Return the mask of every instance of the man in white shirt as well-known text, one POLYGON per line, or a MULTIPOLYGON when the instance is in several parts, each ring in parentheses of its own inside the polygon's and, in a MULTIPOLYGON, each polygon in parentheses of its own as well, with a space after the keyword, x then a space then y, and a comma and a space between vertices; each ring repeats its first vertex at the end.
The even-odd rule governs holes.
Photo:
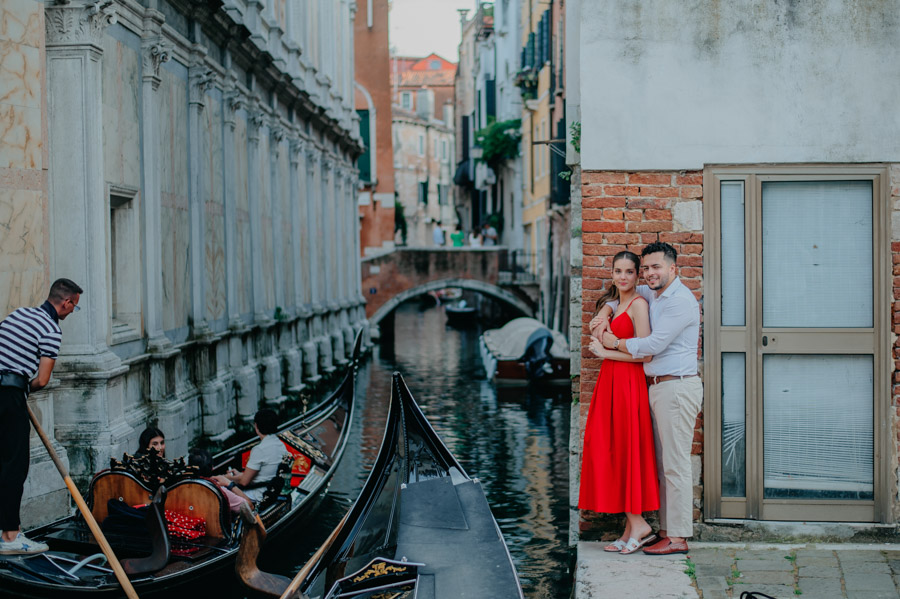
POLYGON ((240 472, 233 470, 216 478, 217 482, 224 485, 229 490, 241 489, 245 497, 256 503, 262 499, 268 483, 275 477, 282 458, 287 452, 284 445, 277 435, 278 422, 276 413, 270 409, 261 409, 254 417, 254 430, 261 440, 251 451, 245 469, 240 472))
POLYGON ((652 331, 648 337, 627 339, 622 342, 603 327, 601 343, 607 348, 620 351, 635 358, 654 357, 643 366, 648 380, 660 489, 660 541, 644 550, 649 555, 664 555, 688 552, 686 537, 692 536, 693 507, 693 487, 690 456, 696 419, 702 406, 702 383, 698 375, 698 350, 700 319, 699 304, 690 289, 681 283, 676 274, 677 251, 668 243, 654 242, 642 251, 642 273, 647 285, 638 287, 637 291, 650 302, 650 319, 652 331))

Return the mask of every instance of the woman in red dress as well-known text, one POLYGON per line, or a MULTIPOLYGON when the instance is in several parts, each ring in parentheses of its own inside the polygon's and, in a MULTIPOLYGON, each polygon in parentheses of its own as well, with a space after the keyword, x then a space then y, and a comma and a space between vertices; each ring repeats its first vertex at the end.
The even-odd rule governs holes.
MULTIPOLYGON (((626 527, 620 538, 606 546, 604 550, 630 554, 655 539, 650 526, 641 513, 659 509, 659 494, 648 391, 642 360, 631 359, 621 352, 606 349, 593 337, 589 349, 603 360, 592 398, 585 429, 579 502, 579 508, 602 513, 626 513, 626 527)), ((635 253, 624 251, 615 255, 613 262, 613 283, 597 302, 595 314, 606 304, 616 301, 615 313, 608 326, 620 340, 632 337, 644 337, 650 334, 649 305, 635 290, 641 261, 635 253)))

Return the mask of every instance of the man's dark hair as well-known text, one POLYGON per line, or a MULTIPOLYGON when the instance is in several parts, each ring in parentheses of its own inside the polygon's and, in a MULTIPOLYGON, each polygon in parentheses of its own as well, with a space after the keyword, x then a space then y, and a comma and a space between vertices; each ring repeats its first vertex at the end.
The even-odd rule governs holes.
POLYGON ((48 296, 48 299, 56 302, 60 302, 77 294, 83 293, 83 289, 71 280, 66 278, 60 278, 52 283, 48 296))
POLYGON ((213 461, 211 455, 207 450, 199 448, 194 448, 189 451, 188 458, 188 464, 197 467, 200 475, 206 477, 212 476, 213 461))
POLYGON ((255 416, 254 421, 261 434, 265 435, 272 434, 277 432, 278 420, 277 414, 271 409, 266 408, 258 411, 255 416))
POLYGON ((660 252, 664 254, 665 259, 674 264, 677 260, 677 253, 673 246, 667 243, 657 241, 646 246, 642 251, 641 256, 644 257, 650 254, 660 252))

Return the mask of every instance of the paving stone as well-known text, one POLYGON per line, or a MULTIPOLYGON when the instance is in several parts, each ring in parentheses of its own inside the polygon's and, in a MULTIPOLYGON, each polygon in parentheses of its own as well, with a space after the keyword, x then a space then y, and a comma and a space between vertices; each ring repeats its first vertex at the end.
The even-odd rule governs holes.
POLYGON ((703 591, 705 596, 707 590, 728 590, 728 585, 724 576, 698 576, 696 578, 696 585, 703 591))
POLYGON ((739 571, 793 571, 793 564, 789 560, 781 559, 764 560, 760 559, 742 559, 737 561, 736 565, 739 571))
POLYGON ((834 551, 825 549, 817 549, 801 548, 795 550, 797 557, 834 557, 834 551))
POLYGON ((802 593, 801 597, 804 599, 841 599, 844 597, 840 580, 834 578, 830 579, 816 578, 800 578, 798 586, 802 593))
POLYGON ((842 563, 841 568, 845 574, 865 573, 866 574, 885 574, 889 575, 892 573, 889 564, 884 562, 874 561, 872 562, 848 562, 842 563))
POLYGON ((851 590, 858 591, 864 590, 879 591, 894 591, 896 588, 893 579, 890 575, 882 574, 874 574, 860 573, 846 574, 844 576, 845 587, 848 592, 851 590))
POLYGON ((898 599, 898 593, 895 591, 848 591, 847 594, 848 599, 898 599))
POLYGON ((718 576, 727 577, 731 575, 733 571, 731 565, 719 565, 699 564, 695 563, 695 573, 698 577, 702 575, 705 576, 718 576))
POLYGON ((887 560, 881 551, 874 550, 841 550, 836 553, 842 563, 853 562, 882 562, 887 560))
POLYGON ((744 572, 743 571, 739 581, 744 584, 765 584, 790 585, 794 585, 794 576, 793 572, 752 571, 744 572))
POLYGON ((732 599, 726 591, 718 590, 703 590, 703 599, 732 599))
POLYGON ((735 555, 741 559, 779 559, 785 556, 790 555, 790 551, 782 549, 748 549, 746 550, 736 550, 735 555))
POLYGON ((810 566, 830 567, 839 568, 839 562, 837 558, 833 556, 831 557, 797 557, 796 564, 801 567, 810 566))
POLYGON ((713 564, 718 565, 727 564, 729 565, 734 562, 734 557, 724 552, 715 552, 708 550, 703 550, 700 552, 691 551, 689 556, 692 561, 697 564, 713 564))
MULTIPOLYGON (((732 589, 732 597, 739 597, 741 592, 746 591, 751 591, 763 593, 770 595, 778 599, 797 599, 793 586, 758 584, 751 584, 745 585, 739 584, 735 584, 732 589)), ((819 596, 814 599, 822 599, 819 596)))
POLYGON ((840 568, 835 565, 834 567, 818 566, 804 566, 799 568, 799 577, 833 578, 840 579, 842 575, 840 568))
POLYGON ((887 563, 891 569, 894 573, 900 573, 900 559, 889 559, 887 563))

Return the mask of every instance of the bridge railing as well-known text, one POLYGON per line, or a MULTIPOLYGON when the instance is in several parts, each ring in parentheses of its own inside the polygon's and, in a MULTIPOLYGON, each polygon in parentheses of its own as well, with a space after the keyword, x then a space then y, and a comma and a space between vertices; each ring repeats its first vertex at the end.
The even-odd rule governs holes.
POLYGON ((535 254, 527 252, 523 250, 510 250, 500 257, 498 282, 502 284, 524 284, 535 283, 537 279, 533 271, 535 264, 535 254))

